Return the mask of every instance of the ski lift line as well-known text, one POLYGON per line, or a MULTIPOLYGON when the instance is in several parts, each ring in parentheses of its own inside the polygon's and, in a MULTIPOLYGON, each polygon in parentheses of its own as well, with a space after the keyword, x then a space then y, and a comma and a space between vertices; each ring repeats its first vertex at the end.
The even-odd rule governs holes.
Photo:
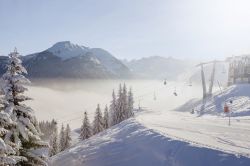
MULTIPOLYGON (((168 84, 163 87, 156 89, 156 90, 145 93, 142 95, 140 95, 136 97, 134 97, 134 100, 138 102, 140 99, 140 101, 147 96, 152 95, 156 94, 154 93, 157 92, 167 87, 165 86, 168 86, 168 88, 171 87, 169 88, 173 87, 169 84, 168 84)), ((81 114, 85 113, 84 112, 84 109, 83 111, 79 111, 71 113, 59 118, 56 118, 56 120, 60 121, 66 119, 68 118, 66 117, 73 115, 82 113, 81 114)), ((72 119, 74 120, 83 118, 81 117, 77 118, 72 119)), ((63 122, 70 121, 70 119, 68 120, 63 121, 63 122)), ((93 108, 90 109, 95 109, 94 105, 93 108)), ((175 88, 176 88, 176 86, 172 86, 175 88)), ((150 87, 149 85, 148 87, 150 87)), ((85 110, 87 110, 86 108, 85 110)), ((78 116, 80 116, 79 114, 78 116)))
POLYGON ((83 118, 81 117, 76 117, 78 118, 74 118, 67 120, 61 122, 61 123, 70 122, 74 120, 78 120, 83 118))
MULTIPOLYGON (((57 120, 63 119, 71 115, 80 113, 84 113, 84 111, 78 111, 76 112, 75 112, 68 114, 65 115, 56 119, 57 120)), ((85 108, 85 110, 86 110, 86 109, 85 108)))
POLYGON ((165 86, 151 91, 143 94, 141 95, 139 95, 133 99, 139 98, 143 98, 142 97, 154 94, 154 92, 158 92, 157 91, 167 88, 165 87, 168 86, 168 88, 176 88, 176 86, 170 86, 169 84, 165 86))
MULTIPOLYGON (((78 114, 78 116, 82 116, 79 114, 81 113, 83 115, 85 111, 89 110, 87 109, 83 109, 85 110, 74 112, 73 112, 62 117, 54 119, 59 121, 65 119, 68 119, 66 118, 72 115, 78 114)), ((94 106, 90 108, 88 108, 92 110, 93 109, 94 111, 95 107, 94 106)), ((79 117, 81 118, 83 117, 79 117)))
MULTIPOLYGON (((146 93, 145 93, 142 95, 140 95, 134 98, 134 100, 138 100, 144 98, 145 96, 154 95, 155 92, 163 89, 167 87, 163 87, 161 88, 160 88, 156 90, 146 93)), ((171 88, 175 88, 175 93, 176 91, 176 86, 174 86, 172 87, 171 85, 171 88)), ((169 85, 169 87, 170 87, 170 86, 169 85)))

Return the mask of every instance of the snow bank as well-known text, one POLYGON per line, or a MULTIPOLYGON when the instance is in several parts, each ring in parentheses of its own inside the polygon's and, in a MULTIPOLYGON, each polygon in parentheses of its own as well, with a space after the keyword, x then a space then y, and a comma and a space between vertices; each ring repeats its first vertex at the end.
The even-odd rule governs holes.
POLYGON ((201 147, 193 146, 188 143, 182 142, 184 141, 173 140, 143 126, 134 119, 130 119, 119 124, 85 141, 80 142, 69 149, 57 155, 50 160, 50 165, 57 166, 66 166, 71 165, 78 166, 82 165, 87 166, 154 166, 152 165, 161 166, 210 166, 249 166, 250 158, 242 157, 237 156, 219 151, 201 147))
POLYGON ((203 101, 204 100, 191 100, 185 104, 175 110, 178 111, 184 112, 188 111, 191 112, 193 108, 195 110, 194 111, 200 115, 208 114, 212 115, 225 116, 225 115, 223 111, 225 102, 229 107, 232 112, 231 111, 231 116, 250 116, 250 84, 242 84, 238 85, 234 85, 227 88, 221 92, 220 91, 216 93, 212 96, 203 101))

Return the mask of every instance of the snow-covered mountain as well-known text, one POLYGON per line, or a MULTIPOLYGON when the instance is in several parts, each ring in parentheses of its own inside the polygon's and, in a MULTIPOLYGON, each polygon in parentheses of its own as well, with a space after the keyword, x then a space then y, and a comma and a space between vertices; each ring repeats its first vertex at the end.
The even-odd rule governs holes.
POLYGON ((57 56, 63 59, 63 60, 68 59, 74 57, 80 56, 86 54, 88 51, 89 53, 90 48, 86 47, 71 43, 70 41, 61 41, 63 42, 59 42, 53 45, 51 48, 47 49, 47 51, 52 53, 57 56))
POLYGON ((189 70, 189 68, 194 67, 195 63, 191 61, 181 60, 170 57, 167 58, 158 56, 151 56, 153 57, 140 58, 142 59, 127 61, 128 60, 123 60, 124 64, 126 64, 135 75, 140 78, 153 79, 161 79, 176 80, 180 74, 184 73, 187 70, 189 70))
MULTIPOLYGON (((104 78, 127 78, 131 77, 131 73, 129 69, 120 61, 104 49, 98 48, 90 48, 74 44, 68 41, 63 41, 55 44, 51 47, 41 52, 28 55, 22 57, 23 63, 27 70, 29 74, 28 76, 34 78, 87 78, 97 78, 95 79, 104 78)), ((4 72, 7 61, 7 57, 0 57, 2 59, 0 63, 0 75, 4 72)))

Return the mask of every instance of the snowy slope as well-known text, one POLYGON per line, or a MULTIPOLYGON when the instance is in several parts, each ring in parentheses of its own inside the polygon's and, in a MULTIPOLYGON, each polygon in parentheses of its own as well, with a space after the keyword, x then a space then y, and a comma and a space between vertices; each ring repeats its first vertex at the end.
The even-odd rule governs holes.
POLYGON ((227 89, 222 93, 218 93, 208 100, 204 107, 203 117, 198 114, 191 114, 185 111, 191 109, 191 106, 197 108, 201 105, 200 101, 194 100, 192 102, 181 107, 176 111, 166 111, 163 107, 162 111, 158 111, 150 110, 137 113, 136 117, 113 127, 112 128, 97 135, 86 141, 82 141, 51 159, 51 164, 56 166, 59 165, 77 165, 96 166, 100 165, 105 166, 125 166, 130 165, 141 166, 162 165, 177 166, 218 166, 222 165, 233 166, 243 165, 250 166, 250 116, 246 116, 249 102, 249 85, 237 85, 227 89), (224 98, 228 100, 234 99, 231 107, 237 109, 237 116, 231 117, 231 126, 228 126, 228 118, 221 114, 224 98))
POLYGON ((225 115, 223 111, 225 102, 229 107, 232 112, 231 111, 231 116, 250 116, 250 85, 248 84, 241 84, 239 85, 234 85, 227 88, 221 92, 221 91, 216 92, 214 95, 206 99, 205 101, 201 100, 192 100, 188 102, 184 105, 175 110, 180 111, 190 111, 193 109, 197 114, 204 115, 214 115, 225 116, 225 115))
POLYGON ((223 165, 232 166, 246 166, 250 164, 250 159, 242 156, 236 156, 232 154, 197 146, 191 145, 183 141, 171 139, 151 129, 149 129, 139 123, 135 119, 131 119, 120 124, 85 141, 80 142, 71 148, 59 154, 52 159, 50 164, 54 166, 66 166, 71 165, 78 166, 82 165, 89 166, 154 166, 152 165, 161 166, 225 166, 223 165))

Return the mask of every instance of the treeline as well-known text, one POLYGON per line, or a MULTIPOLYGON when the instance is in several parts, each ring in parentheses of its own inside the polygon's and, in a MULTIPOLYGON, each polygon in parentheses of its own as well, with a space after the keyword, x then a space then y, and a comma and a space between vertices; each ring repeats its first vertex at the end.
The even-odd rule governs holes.
POLYGON ((126 83, 122 86, 120 83, 118 91, 116 96, 114 89, 112 95, 112 99, 109 107, 106 105, 103 113, 98 103, 95 113, 94 119, 91 125, 88 116, 88 114, 85 110, 82 125, 80 129, 80 134, 79 139, 82 140, 88 139, 90 137, 102 131, 127 119, 134 116, 133 109, 134 102, 132 89, 130 88, 128 92, 127 90, 126 83))
POLYGON ((71 146, 71 143, 72 139, 70 133, 71 135, 71 130, 69 124, 66 125, 66 129, 62 123, 60 131, 58 134, 58 128, 56 120, 53 119, 52 121, 43 121, 39 122, 39 127, 41 131, 43 134, 41 137, 43 140, 49 142, 50 147, 49 150, 49 156, 53 156, 62 151, 63 151, 71 146))

